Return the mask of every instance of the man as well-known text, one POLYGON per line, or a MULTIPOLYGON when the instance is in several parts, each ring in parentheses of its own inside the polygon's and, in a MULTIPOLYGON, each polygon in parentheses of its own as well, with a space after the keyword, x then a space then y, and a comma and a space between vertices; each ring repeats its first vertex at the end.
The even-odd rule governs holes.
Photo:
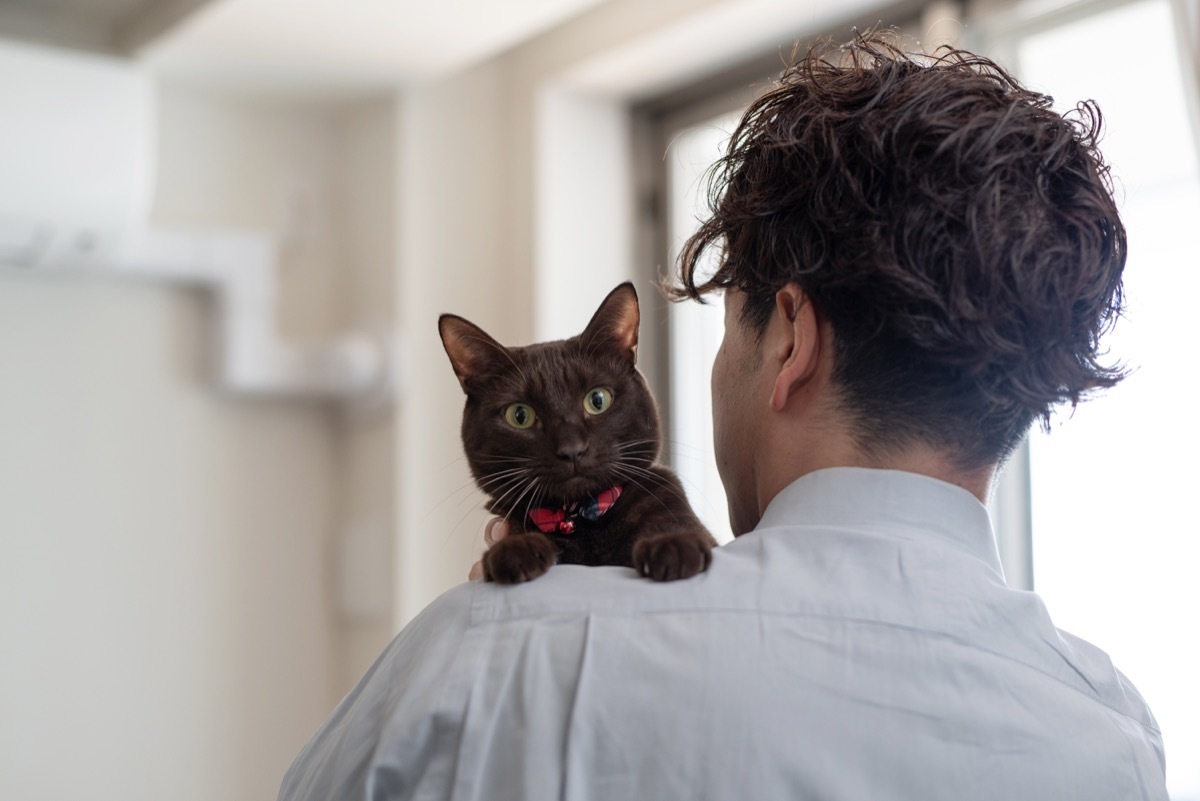
POLYGON ((1067 121, 989 62, 961 52, 933 60, 909 58, 875 36, 835 51, 808 54, 747 112, 716 172, 715 212, 683 250, 681 296, 724 289, 727 333, 713 369, 714 433, 736 541, 716 551, 708 573, 668 585, 638 579, 627 569, 559 566, 534 582, 510 588, 475 581, 444 595, 403 631, 302 753, 284 781, 284 799, 781 799, 1166 799, 1161 737, 1147 706, 1101 650, 1056 629, 1036 595, 1006 588, 984 504, 997 467, 1036 420, 1122 378, 1099 361, 1100 337, 1119 312, 1125 241, 1095 138, 1100 115, 1089 105, 1067 121), (699 275, 702 254, 719 249, 716 273, 699 275))

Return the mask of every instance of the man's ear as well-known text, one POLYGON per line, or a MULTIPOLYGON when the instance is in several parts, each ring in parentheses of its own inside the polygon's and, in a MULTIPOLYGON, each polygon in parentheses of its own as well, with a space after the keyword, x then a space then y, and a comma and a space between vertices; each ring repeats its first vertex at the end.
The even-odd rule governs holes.
POLYGON ((584 346, 598 346, 610 348, 629 358, 631 365, 636 363, 640 314, 637 295, 632 283, 627 281, 614 289, 603 301, 581 336, 584 346))
POLYGON ((507 350, 477 326, 463 318, 450 314, 444 314, 439 317, 438 326, 442 342, 463 390, 467 392, 467 383, 487 371, 496 360, 507 354, 507 350))
POLYGON ((774 411, 783 411, 794 394, 810 380, 816 372, 821 355, 821 328, 817 313, 807 295, 797 284, 789 283, 776 293, 772 320, 767 329, 771 335, 770 354, 778 366, 770 404, 774 411))

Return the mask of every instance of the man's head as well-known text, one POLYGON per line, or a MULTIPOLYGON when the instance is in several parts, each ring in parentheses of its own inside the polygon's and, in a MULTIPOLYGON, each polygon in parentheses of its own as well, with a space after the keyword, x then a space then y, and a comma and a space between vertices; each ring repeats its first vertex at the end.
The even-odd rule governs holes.
MULTIPOLYGON (((1050 109, 1051 98, 1027 91, 991 61, 962 51, 946 51, 934 58, 906 55, 881 36, 869 36, 842 47, 815 49, 785 72, 778 85, 749 108, 712 176, 713 213, 682 251, 682 294, 695 298, 719 288, 737 291, 735 323, 760 346, 784 287, 796 288, 829 340, 830 376, 841 414, 860 452, 876 458, 918 447, 938 449, 964 471, 995 465, 1017 446, 1035 419, 1048 419, 1051 409, 1121 380, 1121 370, 1101 363, 1100 339, 1119 315, 1126 242, 1103 159, 1095 147, 1101 116, 1093 103, 1082 104, 1064 118, 1050 109), (719 249, 718 269, 710 277, 698 274, 703 255, 711 246, 719 249)), ((733 391, 725 382, 714 391, 733 391)))

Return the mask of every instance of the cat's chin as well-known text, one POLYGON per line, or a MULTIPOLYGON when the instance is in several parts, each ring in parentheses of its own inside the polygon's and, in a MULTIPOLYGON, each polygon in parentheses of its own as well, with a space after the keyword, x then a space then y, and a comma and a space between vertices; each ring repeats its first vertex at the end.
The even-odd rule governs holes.
POLYGON ((612 484, 599 481, 595 477, 574 476, 564 480, 558 484, 557 492, 550 494, 570 499, 576 499, 594 495, 608 488, 612 484))

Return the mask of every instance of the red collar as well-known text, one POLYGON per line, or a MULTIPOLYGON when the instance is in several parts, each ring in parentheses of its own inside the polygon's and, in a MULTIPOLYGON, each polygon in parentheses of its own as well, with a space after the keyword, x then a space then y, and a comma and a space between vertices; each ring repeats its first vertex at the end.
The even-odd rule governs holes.
POLYGON ((558 507, 541 507, 530 510, 529 518, 539 530, 545 533, 554 532, 568 534, 574 531, 575 526, 574 519, 579 517, 594 522, 606 513, 621 495, 623 489, 621 485, 614 485, 595 496, 564 504, 558 507))

